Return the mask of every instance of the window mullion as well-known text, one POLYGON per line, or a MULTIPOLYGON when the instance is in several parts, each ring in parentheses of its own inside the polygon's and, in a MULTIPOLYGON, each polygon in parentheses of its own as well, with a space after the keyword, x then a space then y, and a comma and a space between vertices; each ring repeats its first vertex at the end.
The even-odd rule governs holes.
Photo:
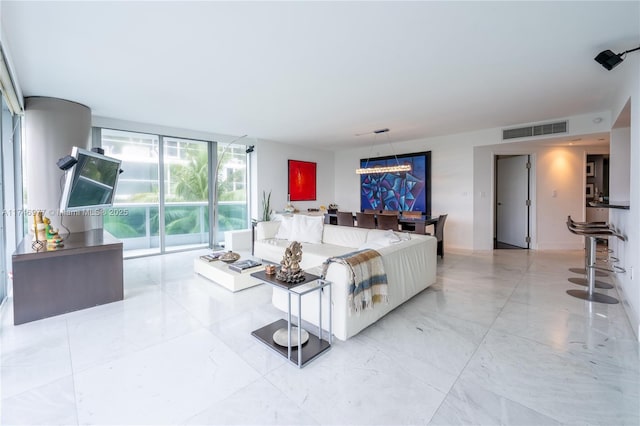
POLYGON ((210 208, 209 215, 209 246, 215 249, 218 245, 218 239, 217 235, 218 227, 218 207, 217 192, 214 187, 218 184, 215 174, 217 167, 217 142, 214 141, 209 144, 209 165, 208 169, 209 179, 209 204, 210 208))
POLYGON ((165 198, 164 159, 164 136, 158 135, 159 146, 158 151, 159 159, 158 163, 159 191, 158 221, 159 225, 159 237, 160 253, 166 253, 165 222, 165 198))

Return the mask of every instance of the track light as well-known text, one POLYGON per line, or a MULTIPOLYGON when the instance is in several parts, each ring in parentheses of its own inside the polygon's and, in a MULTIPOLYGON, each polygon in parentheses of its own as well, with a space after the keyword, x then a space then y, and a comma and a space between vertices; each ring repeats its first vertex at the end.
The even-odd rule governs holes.
POLYGON ((633 52, 639 50, 640 50, 640 45, 639 47, 617 54, 614 53, 610 50, 606 50, 599 53, 594 59, 604 67, 608 70, 611 70, 623 61, 626 57, 627 53, 633 52))
POLYGON ((69 169, 74 166, 77 162, 76 158, 70 155, 66 155, 66 156, 59 159, 56 164, 61 170, 65 171, 69 169))

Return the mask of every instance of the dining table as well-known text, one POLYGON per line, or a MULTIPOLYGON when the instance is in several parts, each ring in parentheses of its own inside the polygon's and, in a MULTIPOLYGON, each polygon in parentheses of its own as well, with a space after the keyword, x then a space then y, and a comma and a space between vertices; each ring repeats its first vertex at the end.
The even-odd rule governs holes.
MULTIPOLYGON (((409 217, 398 214, 398 220, 401 230, 421 234, 426 234, 426 227, 437 224, 438 216, 423 215, 419 217, 409 217)), ((326 213, 329 219, 329 224, 337 224, 337 213, 326 213)), ((376 220, 379 215, 376 214, 376 220)), ((355 219, 355 213, 354 215, 354 221, 355 219)))

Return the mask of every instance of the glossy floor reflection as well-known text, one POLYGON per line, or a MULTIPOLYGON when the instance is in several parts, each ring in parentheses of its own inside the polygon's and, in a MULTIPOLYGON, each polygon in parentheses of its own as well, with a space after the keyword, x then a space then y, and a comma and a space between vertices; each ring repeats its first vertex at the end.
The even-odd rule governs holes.
POLYGON ((438 264, 438 282, 347 342, 335 341, 334 348, 301 370, 271 352, 250 335, 251 331, 282 316, 270 303, 271 288, 262 285, 234 294, 192 273, 192 259, 204 251, 125 260, 125 301, 13 327, 11 301, 3 307, 1 327, 1 391, 0 424, 266 424, 495 425, 594 424, 613 425, 640 425, 640 366, 637 341, 621 305, 591 304, 564 294, 570 288, 568 267, 581 265, 583 252, 498 251, 479 253, 449 252, 438 264))

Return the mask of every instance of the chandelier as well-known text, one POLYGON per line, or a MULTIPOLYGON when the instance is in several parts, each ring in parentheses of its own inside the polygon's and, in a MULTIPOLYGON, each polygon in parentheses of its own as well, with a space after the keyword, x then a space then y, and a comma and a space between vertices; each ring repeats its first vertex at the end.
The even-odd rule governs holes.
POLYGON ((388 166, 384 166, 376 165, 378 166, 367 167, 369 163, 370 157, 367 160, 365 167, 356 169, 356 174, 380 174, 387 173, 406 172, 411 171, 411 164, 400 164, 398 160, 397 156, 394 151, 388 134, 389 130, 387 127, 383 129, 379 129, 371 132, 375 134, 374 140, 372 144, 371 151, 372 151, 378 134, 383 133, 387 133, 387 138, 397 165, 388 166))

